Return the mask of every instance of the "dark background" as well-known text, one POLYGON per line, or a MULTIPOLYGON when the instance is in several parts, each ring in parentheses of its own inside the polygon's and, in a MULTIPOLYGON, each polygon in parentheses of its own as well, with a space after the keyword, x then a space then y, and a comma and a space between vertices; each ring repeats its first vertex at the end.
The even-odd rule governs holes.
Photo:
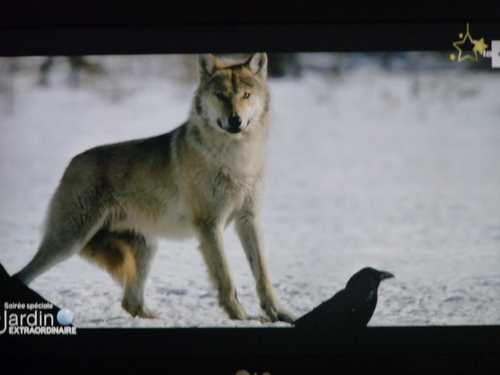
POLYGON ((500 0, 418 0, 412 1, 390 0, 378 1, 356 0, 281 0, 269 1, 261 0, 205 1, 193 0, 171 1, 94 0, 78 1, 56 0, 5 0, 0 3, 0 56, 42 55, 134 54, 157 53, 246 52, 260 51, 275 52, 368 51, 373 50, 390 51, 425 50, 441 51, 453 49, 451 42, 457 40, 458 30, 464 30, 465 24, 470 22, 474 35, 497 38, 500 19, 500 0))
POLYGON ((434 1, 426 0, 403 1, 391 0, 376 1, 354 0, 310 0, 306 1, 290 0, 265 1, 261 0, 233 0, 205 1, 193 0, 171 1, 92 0, 82 1, 50 0, 41 1, 33 0, 3 0, 0 9, 0 27, 19 28, 125 26, 220 25, 276 24, 351 22, 432 22, 455 21, 461 22, 498 21, 500 14, 500 2, 493 0, 438 0, 434 1))

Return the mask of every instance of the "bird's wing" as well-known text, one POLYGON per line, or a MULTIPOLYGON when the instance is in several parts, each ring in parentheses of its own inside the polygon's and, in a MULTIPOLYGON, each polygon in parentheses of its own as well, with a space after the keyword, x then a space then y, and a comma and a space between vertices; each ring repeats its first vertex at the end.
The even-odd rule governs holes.
POLYGON ((345 290, 341 290, 330 299, 322 303, 306 314, 295 321, 295 325, 298 327, 324 326, 330 326, 334 322, 339 319, 340 315, 342 315, 341 311, 346 302, 346 295, 345 290))

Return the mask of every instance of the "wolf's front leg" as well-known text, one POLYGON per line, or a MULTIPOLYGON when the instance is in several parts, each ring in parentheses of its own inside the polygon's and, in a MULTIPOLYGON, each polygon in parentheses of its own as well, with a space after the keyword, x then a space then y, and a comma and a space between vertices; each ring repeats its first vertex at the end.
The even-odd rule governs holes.
POLYGON ((236 290, 230 272, 225 253, 222 235, 222 230, 218 225, 203 223, 198 226, 200 244, 199 248, 203 256, 208 269, 211 280, 214 284, 218 291, 218 298, 219 304, 228 314, 231 319, 245 320, 250 318, 241 306, 236 297, 236 290))
POLYGON ((251 268, 252 272, 257 284, 257 291, 262 309, 263 309, 272 321, 282 321, 291 323, 295 320, 287 312, 282 309, 274 295, 269 277, 262 244, 263 244, 259 220, 252 213, 246 212, 237 218, 235 223, 237 232, 251 268))

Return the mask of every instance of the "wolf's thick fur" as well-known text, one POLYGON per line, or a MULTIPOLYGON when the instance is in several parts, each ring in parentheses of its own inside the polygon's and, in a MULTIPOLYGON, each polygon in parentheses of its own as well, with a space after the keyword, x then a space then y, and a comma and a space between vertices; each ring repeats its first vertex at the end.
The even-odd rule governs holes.
POLYGON ((67 168, 51 201, 43 240, 35 258, 15 276, 26 284, 59 262, 78 252, 83 256, 101 266, 124 285, 123 308, 133 316, 156 317, 144 303, 144 286, 156 249, 156 237, 183 238, 195 235, 213 282, 218 290, 219 303, 233 320, 250 318, 238 302, 235 288, 226 259, 222 234, 225 227, 233 221, 255 278, 261 306, 272 321, 292 321, 291 317, 280 307, 273 293, 264 257, 260 226, 258 218, 264 186, 264 175, 267 137, 271 119, 269 111, 270 96, 266 85, 267 55, 259 52, 243 63, 208 55, 199 56, 200 82, 188 121, 169 133, 155 137, 93 148, 75 157, 67 168))

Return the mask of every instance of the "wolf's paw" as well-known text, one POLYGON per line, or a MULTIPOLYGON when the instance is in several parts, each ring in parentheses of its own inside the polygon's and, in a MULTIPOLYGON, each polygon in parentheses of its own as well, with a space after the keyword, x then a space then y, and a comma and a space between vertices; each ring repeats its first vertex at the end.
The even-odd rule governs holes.
POLYGON ((148 309, 146 309, 146 311, 141 312, 136 315, 137 316, 141 318, 154 319, 162 319, 160 316, 154 313, 148 309))
POLYGON ((295 320, 289 313, 281 309, 277 309, 269 307, 264 309, 265 310, 267 315, 273 323, 274 322, 280 321, 292 324, 295 320))
POLYGON ((246 319, 249 320, 254 320, 258 321, 263 324, 270 323, 273 321, 267 316, 250 316, 246 319))
POLYGON ((284 322, 292 324, 295 322, 295 318, 293 318, 289 313, 282 311, 277 312, 278 320, 284 322))
POLYGON ((130 304, 123 302, 122 303, 122 308, 126 311, 133 317, 137 317, 151 319, 161 319, 161 317, 157 315, 147 308, 145 305, 141 304, 130 304))

